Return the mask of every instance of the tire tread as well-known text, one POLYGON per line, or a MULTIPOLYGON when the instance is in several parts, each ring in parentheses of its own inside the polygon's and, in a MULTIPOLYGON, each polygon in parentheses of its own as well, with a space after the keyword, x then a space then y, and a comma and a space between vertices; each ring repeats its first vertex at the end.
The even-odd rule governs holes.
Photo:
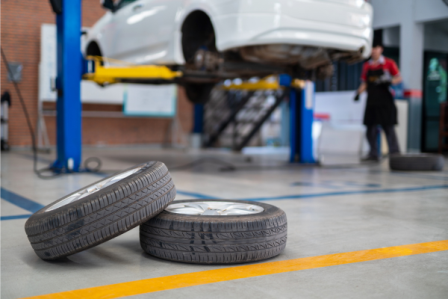
POLYGON ((58 208, 55 212, 48 216, 44 213, 48 206, 30 217, 24 227, 31 245, 39 257, 46 260, 51 260, 67 256, 95 246, 113 238, 139 225, 161 212, 174 199, 176 192, 175 186, 165 165, 160 162, 149 162, 137 176, 126 178, 114 184, 108 189, 104 189, 96 192, 94 197, 87 200, 82 200, 74 206, 69 205, 58 208))
POLYGON ((171 213, 165 211, 140 226, 140 241, 142 249, 150 255, 160 258, 179 262, 205 264, 229 264, 259 261, 276 256, 284 250, 287 240, 287 223, 286 214, 278 208, 262 203, 258 203, 269 208, 265 208, 266 213, 243 216, 228 216, 216 218, 200 216, 183 215, 171 213))

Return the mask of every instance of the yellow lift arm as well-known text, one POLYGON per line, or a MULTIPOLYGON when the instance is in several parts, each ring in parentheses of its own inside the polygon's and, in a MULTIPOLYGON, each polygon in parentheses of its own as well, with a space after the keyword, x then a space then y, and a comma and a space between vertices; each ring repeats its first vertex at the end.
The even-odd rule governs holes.
POLYGON ((182 72, 178 71, 173 71, 166 66, 146 65, 137 65, 115 66, 102 66, 103 59, 102 57, 90 56, 86 58, 88 59, 87 72, 83 75, 83 79, 95 82, 100 85, 104 85, 117 83, 127 81, 162 80, 171 81, 182 76, 182 72))
MULTIPOLYGON (((100 85, 105 85, 123 82, 135 82, 150 83, 153 81, 164 81, 171 82, 182 77, 183 73, 179 71, 174 71, 165 66, 149 65, 134 65, 125 62, 97 56, 87 56, 87 72, 83 75, 83 79, 95 82, 100 85), (123 66, 104 66, 102 61, 109 61, 126 65, 123 66)), ((240 84, 221 85, 224 90, 247 90, 251 91, 260 90, 277 90, 285 87, 279 84, 279 79, 275 77, 271 76, 258 81, 252 82, 245 81, 240 84)), ((291 83, 291 87, 296 88, 304 88, 306 82, 295 78, 291 83)))
MULTIPOLYGON (((228 90, 246 90, 250 91, 263 90, 276 90, 284 88, 284 86, 280 86, 278 78, 272 81, 273 77, 268 77, 261 80, 253 82, 248 82, 248 81, 237 84, 233 83, 229 85, 223 85, 221 89, 228 90)), ((305 80, 293 79, 290 86, 294 88, 300 88, 300 89, 304 88, 305 84, 305 80)))

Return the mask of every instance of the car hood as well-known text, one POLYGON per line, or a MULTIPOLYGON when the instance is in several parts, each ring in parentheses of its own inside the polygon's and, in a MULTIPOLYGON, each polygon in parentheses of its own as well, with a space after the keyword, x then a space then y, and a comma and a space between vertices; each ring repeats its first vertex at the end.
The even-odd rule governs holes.
POLYGON ((316 1, 329 2, 333 2, 338 3, 344 5, 359 7, 363 6, 367 1, 363 0, 318 0, 316 1))

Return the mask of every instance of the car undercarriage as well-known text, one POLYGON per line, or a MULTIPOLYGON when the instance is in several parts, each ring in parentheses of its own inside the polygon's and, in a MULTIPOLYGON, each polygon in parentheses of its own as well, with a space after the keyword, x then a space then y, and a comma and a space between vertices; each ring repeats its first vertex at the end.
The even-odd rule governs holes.
POLYGON ((175 67, 184 72, 183 80, 186 82, 203 83, 217 82, 224 79, 262 77, 274 74, 286 73, 298 79, 324 79, 330 77, 333 73, 333 61, 342 60, 350 63, 361 61, 363 49, 355 52, 335 50, 322 48, 297 45, 277 44, 269 44, 267 45, 260 45, 250 46, 229 50, 222 53, 216 51, 209 51, 202 48, 196 51, 193 57, 184 65, 175 67))

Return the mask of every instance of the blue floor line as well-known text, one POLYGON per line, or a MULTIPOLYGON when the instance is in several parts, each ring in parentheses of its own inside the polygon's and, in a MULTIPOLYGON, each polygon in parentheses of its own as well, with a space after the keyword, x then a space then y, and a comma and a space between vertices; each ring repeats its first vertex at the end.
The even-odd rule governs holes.
POLYGON ((444 181, 448 181, 448 177, 444 176, 435 176, 420 174, 412 174, 396 172, 392 171, 391 174, 397 176, 413 178, 419 179, 438 180, 444 181))
POLYGON ((380 188, 383 187, 379 184, 371 183, 364 183, 366 184, 350 181, 344 181, 340 183, 342 183, 346 185, 347 186, 357 187, 374 188, 380 188))
POLYGON ((345 195, 362 194, 383 193, 387 193, 406 192, 427 190, 444 189, 448 189, 448 185, 437 185, 433 186, 413 187, 408 188, 386 189, 361 190, 360 190, 322 193, 306 194, 289 195, 273 197, 244 198, 241 198, 241 200, 252 201, 279 200, 290 199, 312 198, 317 197, 336 196, 345 195))
POLYGON ((176 193, 181 195, 190 196, 201 199, 221 199, 219 198, 199 193, 191 192, 186 191, 176 190, 176 193))
MULTIPOLYGON (((391 171, 380 170, 366 169, 344 169, 344 171, 349 170, 353 172, 360 172, 366 174, 388 174, 396 176, 413 178, 417 179, 421 179, 436 180, 448 181, 448 176, 442 175, 443 176, 428 175, 420 172, 418 173, 414 173, 410 171, 409 172, 391 171)), ((440 173, 444 174, 447 172, 442 172, 440 173)))
POLYGON ((16 215, 6 216, 2 216, 0 217, 0 221, 9 220, 21 219, 25 219, 29 218, 32 214, 24 214, 22 215, 16 215))
POLYGON ((21 208, 33 213, 38 211, 39 210, 44 207, 44 206, 36 202, 26 198, 8 190, 1 188, 1 198, 21 208))
MULTIPOLYGON (((254 201, 278 200, 311 198, 333 196, 362 194, 385 193, 407 192, 429 190, 444 189, 448 189, 448 185, 433 185, 429 186, 389 189, 357 190, 349 191, 332 192, 305 194, 297 194, 281 196, 246 198, 241 198, 239 200, 254 201)), ((3 188, 1 188, 1 198, 21 208, 29 211, 33 213, 44 207, 44 206, 38 203, 3 188)), ((178 194, 201 199, 221 199, 218 197, 212 196, 200 193, 178 190, 177 191, 178 194)), ((1 220, 8 220, 28 218, 30 215, 24 215, 1 216, 1 220)), ((105 174, 95 173, 100 176, 104 176, 105 174)))

